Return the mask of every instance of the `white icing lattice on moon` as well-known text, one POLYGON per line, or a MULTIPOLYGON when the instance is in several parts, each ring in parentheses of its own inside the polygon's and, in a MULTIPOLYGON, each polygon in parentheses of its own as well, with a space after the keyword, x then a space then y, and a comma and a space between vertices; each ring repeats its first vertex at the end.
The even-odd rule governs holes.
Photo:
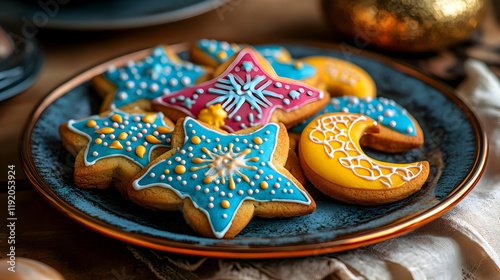
POLYGON ((351 115, 341 115, 337 114, 323 117, 317 119, 317 126, 313 128, 309 135, 309 139, 314 143, 323 145, 326 153, 331 159, 335 158, 335 153, 340 152, 343 156, 337 156, 340 164, 344 167, 349 169, 357 176, 370 181, 374 181, 378 180, 384 185, 388 187, 392 187, 392 175, 400 176, 405 181, 409 181, 417 177, 423 168, 421 163, 412 164, 404 167, 387 166, 376 162, 361 152, 350 137, 351 130, 357 122, 368 120, 365 116, 351 115), (369 167, 362 166, 362 162, 365 162, 369 167))

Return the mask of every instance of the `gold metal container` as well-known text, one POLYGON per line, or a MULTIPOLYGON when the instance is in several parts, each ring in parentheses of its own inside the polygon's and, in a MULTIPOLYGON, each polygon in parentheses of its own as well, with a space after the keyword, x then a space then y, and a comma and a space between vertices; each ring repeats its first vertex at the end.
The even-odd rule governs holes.
POLYGON ((322 4, 326 19, 335 31, 354 40, 354 44, 358 47, 371 46, 387 50, 407 52, 419 52, 431 50, 465 40, 476 27, 482 16, 482 11, 486 0, 323 0, 322 4))

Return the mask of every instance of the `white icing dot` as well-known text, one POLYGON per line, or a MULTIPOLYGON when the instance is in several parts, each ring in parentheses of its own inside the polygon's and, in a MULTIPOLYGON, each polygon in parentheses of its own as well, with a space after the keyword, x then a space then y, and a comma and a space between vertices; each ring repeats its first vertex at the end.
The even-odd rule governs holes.
POLYGON ((172 86, 176 86, 178 84, 178 80, 174 78, 171 78, 169 81, 169 85, 172 86))
POLYGON ((196 134, 196 131, 194 130, 191 131, 192 134, 196 134))
POLYGON ((181 181, 182 177, 181 176, 177 176, 176 179, 179 181, 181 181))
POLYGON ((214 206, 214 204, 213 203, 209 203, 208 206, 208 208, 213 208, 214 206))
POLYGON ((179 157, 175 157, 174 160, 177 161, 181 161, 181 158, 179 157))
POLYGON ((253 148, 257 150, 259 149, 259 146, 257 145, 256 144, 253 148))
POLYGON ((217 179, 215 182, 216 184, 220 184, 220 180, 217 179))
POLYGON ((260 171, 259 169, 257 173, 261 175, 265 172, 261 169, 260 171))
POLYGON ((396 123, 394 120, 390 122, 390 126, 393 127, 397 126, 396 125, 396 123))
POLYGON ((252 180, 252 182, 250 182, 250 186, 253 186, 251 187, 255 186, 255 184, 252 180))
POLYGON ((235 142, 239 142, 240 141, 239 138, 235 138, 234 140, 235 142))
POLYGON ((96 151, 95 151, 91 154, 95 157, 98 156, 98 152, 96 151))
POLYGON ((254 179, 258 180, 260 177, 260 176, 256 174, 254 177, 254 179))
POLYGON ((203 136, 202 134, 201 139, 205 139, 206 138, 204 134, 203 136))
POLYGON ((276 191, 272 190, 270 192, 271 195, 275 194, 275 192, 276 191))
POLYGON ((412 133, 413 132, 413 128, 411 127, 409 127, 405 130, 409 133, 412 133))
POLYGON ((227 218, 227 214, 223 214, 222 216, 224 219, 227 218))
POLYGON ((209 191, 208 187, 207 189, 206 187, 204 190, 205 193, 208 193, 209 191))
POLYGON ((180 163, 182 164, 180 165, 185 165, 186 163, 185 159, 184 161, 183 159, 180 163))
POLYGON ((166 137, 166 135, 161 135, 160 137, 161 139, 165 139, 166 137))
POLYGON ((159 132, 158 131, 154 131, 153 134, 153 136, 158 136, 159 134, 159 132))
POLYGON ((280 182, 281 180, 282 182, 282 178, 280 177, 276 180, 280 182))
POLYGON ((228 193, 228 197, 231 198, 233 197, 233 194, 232 193, 228 193))
POLYGON ((221 140, 219 138, 215 138, 215 141, 218 142, 221 140))
POLYGON ((243 195, 244 193, 244 191, 243 190, 239 190, 238 193, 239 195, 243 195))
POLYGON ((241 181, 241 178, 237 178, 236 181, 238 183, 242 182, 241 181))
POLYGON ((145 126, 146 128, 150 128, 151 126, 151 124, 150 123, 146 123, 145 126))
POLYGON ((379 111, 383 111, 383 106, 381 104, 377 104, 376 107, 377 110, 379 111))
POLYGON ((212 141, 209 139, 207 139, 206 142, 209 143, 212 141))
POLYGON ((250 189, 250 191, 249 189, 247 193, 250 195, 251 195, 253 194, 253 190, 250 189))
POLYGON ((124 129, 126 127, 123 125, 124 124, 120 125, 119 126, 120 129, 124 129))
POLYGON ((108 146, 108 144, 109 143, 105 142, 104 141, 103 146, 108 146))
POLYGON ((293 193, 293 189, 289 189, 288 192, 288 193, 292 194, 293 193))
POLYGON ((201 191, 201 186, 199 185, 198 184, 195 188, 195 190, 199 191, 200 189, 201 191))
POLYGON ((170 175, 167 179, 168 181, 172 181, 173 179, 170 175))
POLYGON ((285 188, 281 191, 284 193, 288 192, 287 191, 287 189, 285 188))
POLYGON ((223 196, 221 197, 225 196, 225 192, 221 191, 223 192, 220 192, 220 196, 223 196))
POLYGON ((384 116, 389 117, 394 117, 396 113, 395 110, 389 109, 388 109, 384 112, 384 116))
POLYGON ((280 188, 280 184, 279 183, 275 183, 274 186, 274 188, 280 188))
POLYGON ((161 176, 160 174, 160 178, 162 181, 165 177, 165 175, 163 173, 161 176))
POLYGON ((130 89, 134 87, 135 85, 136 84, 132 81, 127 81, 126 83, 126 87, 130 89))
POLYGON ((383 116, 378 116, 377 120, 380 122, 382 122, 384 118, 383 116))
POLYGON ((128 152, 129 152, 133 149, 131 147, 127 147, 126 150, 128 152))
POLYGON ((248 147, 251 148, 253 147, 253 144, 249 144, 248 147))
POLYGON ((135 137, 131 137, 131 141, 135 142, 136 140, 137 142, 137 138, 134 136, 135 137))
POLYGON ((290 182, 288 182, 287 181, 286 186, 290 186, 290 182))
POLYGON ((181 151, 180 149, 180 152, 183 156, 186 152, 186 150, 182 149, 181 151))
POLYGON ((140 123, 139 122, 136 126, 139 128, 142 128, 142 124, 140 123))
POLYGON ((212 196, 210 196, 209 199, 210 202, 214 201, 214 197, 212 196))
POLYGON ((196 179, 197 178, 197 174, 193 174, 192 177, 192 179, 196 179))
POLYGON ((185 76, 185 78, 184 76, 181 80, 181 83, 185 86, 186 86, 190 85, 191 81, 191 80, 190 78, 185 76))
POLYGON ((183 180, 182 183, 182 185, 186 185, 187 183, 187 181, 183 180))
POLYGON ((265 162, 261 162, 260 164, 261 166, 265 166, 266 165, 265 162))
POLYGON ((100 127, 97 125, 95 125, 94 128, 96 130, 98 130, 100 127))
POLYGON ((142 128, 141 133, 146 134, 147 133, 147 129, 143 129, 142 128))
POLYGON ((245 144, 249 141, 247 139, 243 139, 242 142, 243 143, 245 144))
POLYGON ((260 154, 264 154, 264 151, 262 150, 259 151, 260 154))
POLYGON ((150 173, 150 177, 153 178, 155 177, 155 173, 150 173))
POLYGON ((215 186, 213 190, 216 192, 219 191, 219 187, 217 186, 215 186))
POLYGON ((168 165, 171 165, 172 163, 171 159, 170 161, 169 159, 167 162, 168 165))
POLYGON ((123 100, 127 99, 128 95, 126 92, 121 92, 118 94, 118 98, 121 100, 123 100))
POLYGON ((257 194, 259 193, 259 189, 257 189, 254 191, 256 195, 257 194))
POLYGON ((264 133, 269 134, 270 134, 270 131, 267 131, 264 133))
POLYGON ((142 119, 138 116, 135 116, 133 119, 133 121, 138 122, 142 119))
POLYGON ((139 134, 138 132, 136 136, 138 137, 136 138, 142 138, 143 136, 143 134, 139 132, 139 134))
POLYGON ((239 146, 238 148, 237 146, 235 149, 236 152, 239 152, 240 150, 239 146))
POLYGON ((190 152, 188 155, 189 158, 192 158, 193 156, 192 152, 191 154, 190 152))

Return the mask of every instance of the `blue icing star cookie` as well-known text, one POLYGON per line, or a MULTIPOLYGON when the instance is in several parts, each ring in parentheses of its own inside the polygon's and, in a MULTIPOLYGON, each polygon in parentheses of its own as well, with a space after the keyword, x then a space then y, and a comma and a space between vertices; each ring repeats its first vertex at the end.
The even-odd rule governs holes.
POLYGON ((110 106, 112 109, 119 108, 140 99, 153 99, 193 85, 197 78, 206 73, 203 67, 189 62, 180 62, 173 61, 165 51, 163 47, 156 47, 149 56, 143 60, 135 62, 130 60, 125 67, 116 68, 112 66, 102 75, 108 80, 115 85, 117 89, 110 106))
POLYGON ((68 128, 72 131, 86 137, 89 141, 85 150, 84 159, 85 165, 88 166, 95 164, 99 159, 118 156, 128 158, 142 167, 146 166, 150 161, 150 154, 153 149, 162 146, 170 146, 172 132, 173 128, 167 126, 163 119, 164 117, 162 113, 150 114, 130 114, 117 111, 113 111, 103 118, 96 115, 78 121, 72 120, 68 121, 68 128))
MULTIPOLYGON (((283 47, 275 45, 263 45, 259 46, 251 46, 257 51, 270 63, 278 76, 298 80, 306 79, 316 74, 316 69, 309 64, 297 61, 285 62, 280 62, 279 58, 283 56, 286 51, 283 47)), ((220 64, 226 61, 230 57, 241 49, 241 46, 236 44, 231 44, 225 41, 221 41, 202 39, 197 42, 197 46, 204 52, 220 64)))
POLYGON ((359 98, 352 96, 332 97, 330 102, 323 110, 301 124, 295 126, 290 129, 291 132, 301 133, 308 123, 320 115, 328 113, 345 112, 363 114, 375 120, 379 123, 396 131, 407 135, 414 136, 417 134, 415 127, 406 110, 392 100, 383 97, 373 98, 359 98))
POLYGON ((270 123, 249 134, 224 134, 207 128, 188 116, 184 121, 183 125, 185 136, 184 145, 173 155, 154 164, 138 179, 133 182, 134 190, 140 190, 155 186, 163 187, 172 190, 181 198, 190 198, 195 206, 206 214, 214 234, 218 238, 222 238, 230 227, 238 209, 245 200, 291 202, 309 205, 311 201, 307 194, 295 185, 293 181, 277 171, 272 162, 274 152, 276 147, 279 125, 270 123))

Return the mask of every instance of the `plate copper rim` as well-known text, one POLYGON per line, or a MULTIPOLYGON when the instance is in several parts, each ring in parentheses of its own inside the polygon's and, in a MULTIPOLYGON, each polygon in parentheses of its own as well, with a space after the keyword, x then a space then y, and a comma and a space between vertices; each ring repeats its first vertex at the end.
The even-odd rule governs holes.
MULTIPOLYGON (((440 202, 426 210, 414 216, 393 223, 357 236, 347 236, 324 242, 301 244, 285 246, 273 246, 255 247, 239 245, 210 246, 187 243, 162 238, 123 231, 96 218, 92 217, 70 205, 56 195, 46 183, 37 171, 32 158, 30 140, 35 123, 46 108, 58 98, 82 83, 103 72, 110 65, 121 65, 132 59, 137 59, 146 55, 151 49, 145 49, 109 60, 85 71, 70 79, 52 91, 38 104, 29 117, 20 137, 19 148, 22 166, 28 178, 36 190, 46 201, 63 214, 81 224, 93 230, 116 239, 142 246, 174 253, 211 257, 234 258, 276 258, 309 256, 342 251, 372 244, 401 235, 417 228, 437 218, 453 207, 468 194, 477 183, 483 172, 487 160, 488 150, 487 136, 477 115, 468 102, 455 94, 453 89, 434 78, 420 72, 412 67, 384 56, 363 50, 355 49, 355 54, 379 61, 402 72, 421 80, 447 96, 464 112, 471 123, 477 138, 477 155, 473 166, 463 181, 446 197, 440 202)), ((346 50, 345 46, 323 43, 301 43, 306 46, 317 47, 334 50, 346 50)), ((176 51, 187 50, 187 44, 179 44, 170 46, 176 51)))

